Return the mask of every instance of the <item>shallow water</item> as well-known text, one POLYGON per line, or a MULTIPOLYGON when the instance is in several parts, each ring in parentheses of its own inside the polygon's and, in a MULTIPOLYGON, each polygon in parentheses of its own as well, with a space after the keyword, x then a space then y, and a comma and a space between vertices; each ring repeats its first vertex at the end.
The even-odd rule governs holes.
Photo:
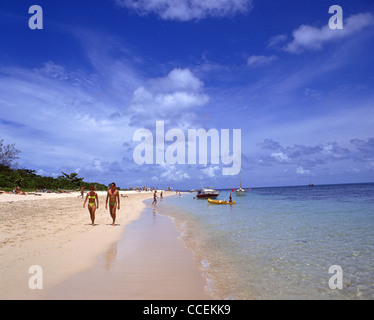
MULTIPOLYGON (((208 280, 208 291, 217 298, 224 299, 374 299, 374 184, 347 184, 345 185, 328 185, 309 187, 293 187, 259 188, 250 190, 246 196, 232 196, 237 205, 209 205, 206 200, 193 199, 195 194, 184 194, 181 198, 177 196, 166 198, 157 204, 158 212, 173 217, 181 233, 186 246, 193 250, 196 259, 208 280), (329 272, 329 268, 334 265, 340 266, 343 272, 343 289, 329 289, 329 279, 336 274, 329 272)), ((224 199, 230 190, 223 190, 218 199, 224 199)))

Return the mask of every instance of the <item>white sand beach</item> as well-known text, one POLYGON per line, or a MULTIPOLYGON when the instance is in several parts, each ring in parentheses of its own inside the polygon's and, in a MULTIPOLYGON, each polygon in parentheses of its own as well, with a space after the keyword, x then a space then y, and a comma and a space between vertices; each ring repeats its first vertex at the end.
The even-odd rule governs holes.
POLYGON ((96 226, 92 226, 87 208, 83 208, 83 201, 78 192, 67 194, 48 193, 39 196, 30 194, 25 196, 9 194, 0 194, 0 299, 73 299, 71 288, 67 285, 72 278, 79 282, 76 277, 91 282, 89 271, 100 267, 100 262, 124 236, 131 245, 123 253, 132 264, 127 266, 128 270, 132 270, 130 279, 124 272, 116 274, 112 271, 111 276, 125 278, 127 288, 118 286, 115 290, 102 295, 99 284, 95 292, 88 289, 79 296, 80 299, 192 299, 210 298, 204 291, 204 280, 198 268, 192 261, 192 256, 180 241, 175 227, 169 218, 158 216, 158 221, 163 225, 151 240, 143 227, 149 229, 148 223, 136 225, 137 231, 131 231, 132 222, 139 218, 146 205, 143 201, 152 197, 151 192, 121 192, 129 197, 121 197, 121 208, 117 213, 116 227, 111 225, 112 221, 108 210, 105 210, 105 192, 99 192, 99 208, 96 213, 96 226), (163 295, 158 295, 160 283, 155 275, 154 281, 145 278, 139 266, 148 264, 143 262, 151 256, 153 269, 159 275, 169 275, 170 282, 163 295), (43 290, 30 290, 29 281, 33 274, 29 273, 29 268, 34 265, 41 266, 43 274, 43 290), (194 283, 187 296, 182 288, 189 282, 194 283), (173 265, 184 266, 181 270, 177 269, 170 271, 173 265), (151 252, 163 252, 158 258, 151 252), (139 250, 132 250, 135 246, 139 250), (161 223, 162 218, 166 220, 161 223))

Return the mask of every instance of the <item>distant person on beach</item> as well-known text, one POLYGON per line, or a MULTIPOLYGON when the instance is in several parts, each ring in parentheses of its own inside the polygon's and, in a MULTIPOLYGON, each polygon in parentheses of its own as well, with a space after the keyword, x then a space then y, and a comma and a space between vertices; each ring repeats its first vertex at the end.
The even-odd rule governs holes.
POLYGON ((157 204, 157 193, 156 195, 157 191, 155 191, 154 194, 154 199, 152 203, 153 204, 157 204))
POLYGON ((108 208, 108 200, 109 202, 109 206, 110 214, 113 220, 113 221, 112 225, 115 226, 116 214, 117 207, 119 211, 120 208, 120 200, 119 193, 116 187, 116 185, 114 182, 111 184, 111 188, 109 189, 108 190, 106 201, 106 211, 108 208))
POLYGON ((69 193, 71 192, 67 191, 61 189, 58 189, 58 192, 61 193, 66 193, 71 194, 69 193))
MULTIPOLYGON (((81 191, 80 189, 82 200, 84 196, 84 190, 85 186, 81 186, 81 191)), ((78 197, 79 197, 79 196, 78 195, 78 197)))
POLYGON ((160 196, 160 200, 163 200, 163 190, 161 190, 160 196))
POLYGON ((26 195, 26 193, 20 190, 19 187, 16 187, 14 191, 16 194, 21 195, 26 195))
POLYGON ((90 188, 90 192, 87 193, 85 201, 84 200, 83 208, 85 208, 85 205, 88 199, 88 208, 90 215, 92 223, 92 227, 93 226, 95 225, 94 220, 95 222, 95 213, 96 209, 99 209, 99 199, 97 194, 94 190, 96 189, 92 186, 90 188))

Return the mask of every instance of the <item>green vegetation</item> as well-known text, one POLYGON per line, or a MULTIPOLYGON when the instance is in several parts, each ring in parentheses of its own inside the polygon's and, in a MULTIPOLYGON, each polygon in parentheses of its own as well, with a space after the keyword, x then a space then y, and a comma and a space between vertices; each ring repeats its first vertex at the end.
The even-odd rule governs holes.
POLYGON ((56 190, 60 189, 65 190, 76 190, 83 186, 87 189, 92 185, 96 185, 98 191, 103 190, 107 190, 106 186, 102 184, 94 182, 84 182, 83 178, 79 178, 77 173, 68 174, 64 173, 56 178, 37 175, 35 170, 23 169, 13 169, 7 166, 0 164, 0 187, 4 190, 13 190, 17 186, 24 190, 56 190))
POLYGON ((16 160, 19 159, 18 154, 21 152, 15 148, 15 144, 8 145, 4 145, 4 140, 0 140, 0 186, 3 190, 8 191, 12 190, 17 186, 25 191, 38 190, 42 190, 46 189, 51 191, 60 189, 65 190, 76 190, 83 186, 87 189, 92 185, 96 185, 98 191, 108 189, 105 185, 95 182, 84 182, 84 178, 79 178, 77 173, 72 173, 68 174, 61 171, 62 174, 56 178, 37 175, 35 170, 23 169, 16 169, 16 160))

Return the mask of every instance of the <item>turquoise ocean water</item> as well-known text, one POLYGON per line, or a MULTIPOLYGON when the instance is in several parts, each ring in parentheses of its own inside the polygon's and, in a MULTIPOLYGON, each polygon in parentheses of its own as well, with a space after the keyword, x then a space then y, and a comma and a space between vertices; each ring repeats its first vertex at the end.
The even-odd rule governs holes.
MULTIPOLYGON (((207 200, 194 199, 195 193, 185 193, 182 197, 174 196, 166 198, 157 204, 157 212, 172 217, 181 233, 181 237, 186 246, 192 250, 195 258, 207 279, 207 289, 215 298, 224 299, 374 299, 374 183, 370 184, 355 184, 290 187, 252 188, 246 196, 232 196, 237 203, 233 205, 209 205, 207 200), (328 280, 336 274, 329 272, 329 268, 334 265, 340 266, 342 270, 343 289, 330 289, 328 280)), ((222 190, 218 199, 224 199, 230 190, 222 190)))

